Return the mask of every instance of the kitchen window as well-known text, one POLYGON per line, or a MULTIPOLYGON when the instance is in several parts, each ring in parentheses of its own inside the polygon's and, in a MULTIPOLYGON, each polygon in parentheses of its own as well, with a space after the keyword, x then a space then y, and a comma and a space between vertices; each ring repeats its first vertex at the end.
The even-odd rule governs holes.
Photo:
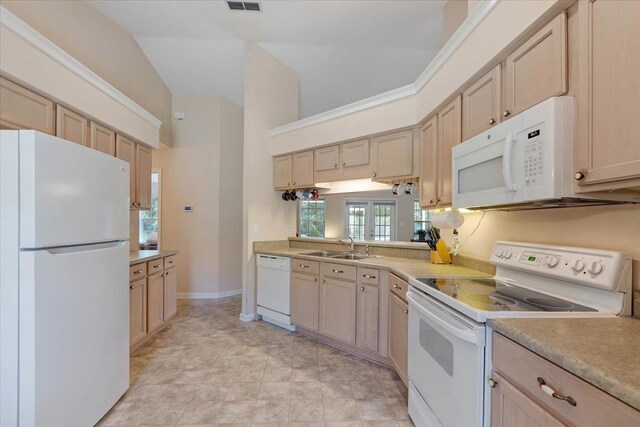
POLYGON ((151 202, 149 211, 139 211, 139 238, 140 248, 151 250, 159 249, 160 223, 160 192, 161 174, 160 170, 155 169, 152 171, 151 184, 151 202))
POLYGON ((422 210, 419 203, 419 200, 414 200, 414 234, 419 230, 423 230, 427 231, 432 227, 430 220, 431 215, 431 211, 427 210, 422 210))
POLYGON ((345 226, 344 235, 357 240, 391 241, 396 239, 396 202, 392 200, 347 200, 345 208, 345 226))
POLYGON ((319 237, 321 238, 325 236, 325 200, 321 199, 319 200, 301 200, 299 204, 299 234, 303 237, 319 237))

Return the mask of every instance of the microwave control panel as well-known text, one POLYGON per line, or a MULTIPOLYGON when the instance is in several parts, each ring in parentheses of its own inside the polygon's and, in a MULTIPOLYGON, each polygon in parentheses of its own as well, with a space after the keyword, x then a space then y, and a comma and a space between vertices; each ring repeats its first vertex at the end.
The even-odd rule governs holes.
POLYGON ((531 128, 524 133, 524 178, 526 186, 535 185, 541 182, 544 169, 544 160, 542 130, 542 126, 535 128, 531 128))

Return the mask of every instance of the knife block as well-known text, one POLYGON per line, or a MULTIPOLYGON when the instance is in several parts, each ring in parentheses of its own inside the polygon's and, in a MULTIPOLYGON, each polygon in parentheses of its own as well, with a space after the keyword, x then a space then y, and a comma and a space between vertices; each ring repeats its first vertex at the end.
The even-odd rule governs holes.
POLYGON ((433 264, 450 264, 450 262, 447 262, 443 261, 437 251, 430 251, 430 262, 433 264))

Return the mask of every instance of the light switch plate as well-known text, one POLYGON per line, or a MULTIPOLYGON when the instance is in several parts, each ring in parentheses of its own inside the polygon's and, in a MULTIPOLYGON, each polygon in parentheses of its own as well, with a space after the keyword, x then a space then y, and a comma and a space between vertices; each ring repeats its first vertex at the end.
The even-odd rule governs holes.
POLYGON ((255 234, 259 234, 259 224, 254 224, 253 227, 253 233, 255 234))

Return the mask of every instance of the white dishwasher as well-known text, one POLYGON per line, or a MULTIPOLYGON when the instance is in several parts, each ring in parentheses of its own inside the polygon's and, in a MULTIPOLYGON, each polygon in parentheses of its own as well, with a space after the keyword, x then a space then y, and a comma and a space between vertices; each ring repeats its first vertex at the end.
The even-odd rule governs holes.
POLYGON ((290 258, 269 255, 257 254, 257 312, 264 320, 279 326, 293 331, 296 328, 291 324, 290 313, 291 265, 290 258))

